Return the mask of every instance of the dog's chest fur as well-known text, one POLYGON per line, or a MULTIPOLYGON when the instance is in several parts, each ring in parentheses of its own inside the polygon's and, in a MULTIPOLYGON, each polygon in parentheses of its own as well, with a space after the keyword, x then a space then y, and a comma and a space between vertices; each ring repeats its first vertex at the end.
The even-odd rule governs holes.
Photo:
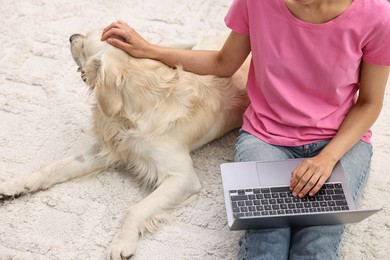
POLYGON ((133 126, 131 122, 121 118, 117 117, 106 117, 96 104, 92 109, 93 115, 93 132, 98 142, 102 147, 102 149, 107 151, 110 155, 111 160, 128 162, 131 157, 133 162, 137 157, 142 156, 142 154, 137 153, 134 147, 136 143, 142 141, 140 138, 138 140, 131 134, 133 126))

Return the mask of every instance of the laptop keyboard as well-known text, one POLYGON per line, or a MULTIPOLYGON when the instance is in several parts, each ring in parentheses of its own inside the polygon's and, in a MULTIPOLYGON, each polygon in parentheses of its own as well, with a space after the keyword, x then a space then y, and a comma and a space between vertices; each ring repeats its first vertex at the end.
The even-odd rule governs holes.
POLYGON ((326 183, 314 197, 306 196, 304 198, 294 197, 291 192, 289 186, 282 186, 266 188, 257 188, 234 190, 230 190, 230 195, 234 218, 241 218, 259 216, 287 215, 296 214, 309 213, 350 210, 348 206, 341 183, 326 183))

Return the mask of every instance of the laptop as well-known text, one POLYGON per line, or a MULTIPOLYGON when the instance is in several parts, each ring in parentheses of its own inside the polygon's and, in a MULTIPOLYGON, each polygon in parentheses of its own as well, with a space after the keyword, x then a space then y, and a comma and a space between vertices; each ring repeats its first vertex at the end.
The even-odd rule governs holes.
POLYGON ((318 193, 313 197, 307 196, 303 198, 293 197, 289 189, 291 173, 303 159, 292 159, 288 160, 261 162, 238 162, 221 164, 221 172, 228 224, 231 230, 261 229, 272 228, 318 225, 346 224, 358 222, 372 215, 382 209, 356 209, 341 164, 337 163, 331 176, 318 193))

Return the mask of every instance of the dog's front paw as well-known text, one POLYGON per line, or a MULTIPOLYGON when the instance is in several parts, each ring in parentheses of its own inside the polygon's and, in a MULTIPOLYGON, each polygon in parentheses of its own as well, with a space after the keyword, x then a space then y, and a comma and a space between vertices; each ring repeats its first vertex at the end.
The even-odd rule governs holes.
POLYGON ((109 252, 109 260, 125 260, 132 259, 132 258, 135 254, 137 242, 133 240, 133 243, 130 241, 120 239, 116 239, 111 245, 109 252))
POLYGON ((23 194, 26 193, 26 189, 25 187, 20 181, 16 180, 11 180, 7 181, 0 183, 0 200, 4 200, 17 198, 23 194))

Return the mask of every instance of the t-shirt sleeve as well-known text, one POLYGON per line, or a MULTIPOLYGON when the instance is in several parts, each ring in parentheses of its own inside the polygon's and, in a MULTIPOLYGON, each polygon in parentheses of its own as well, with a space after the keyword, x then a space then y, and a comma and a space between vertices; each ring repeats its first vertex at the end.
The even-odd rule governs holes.
POLYGON ((225 23, 229 28, 235 32, 246 35, 249 35, 248 17, 247 0, 234 0, 226 16, 225 17, 225 23))
POLYGON ((390 12, 387 12, 388 15, 383 18, 381 22, 373 31, 372 37, 367 42, 363 49, 363 60, 367 62, 372 64, 386 66, 390 66, 390 12))

